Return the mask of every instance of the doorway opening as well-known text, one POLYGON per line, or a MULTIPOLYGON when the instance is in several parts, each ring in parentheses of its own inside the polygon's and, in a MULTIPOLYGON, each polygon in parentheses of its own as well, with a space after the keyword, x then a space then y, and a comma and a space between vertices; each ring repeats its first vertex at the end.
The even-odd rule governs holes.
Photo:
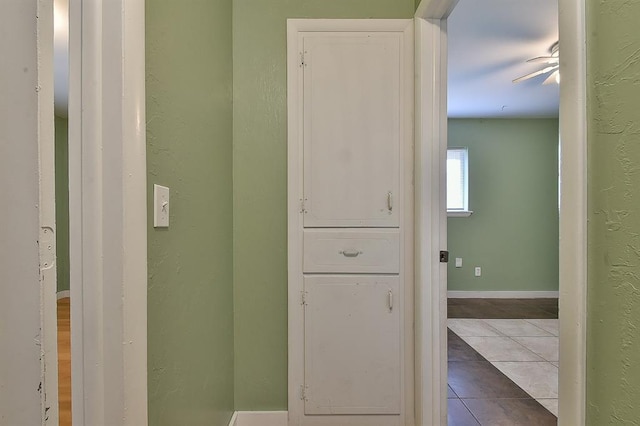
MULTIPOLYGON (((423 424, 444 424, 447 420, 447 265, 439 261, 438 250, 447 249, 446 176, 447 127, 447 87, 448 17, 458 4, 457 0, 434 1, 423 0, 416 12, 417 92, 416 149, 416 196, 422 201, 416 204, 417 255, 416 274, 417 315, 416 325, 418 368, 423 374, 417 377, 418 414, 423 424)), ((585 4, 580 0, 559 0, 558 9, 559 42, 563 53, 559 65, 563 83, 560 87, 559 123, 562 157, 559 226, 559 305, 563 308, 559 314, 558 417, 560 424, 583 424, 585 420, 586 282, 586 100, 585 4)))
POLYGON ((451 259, 447 268, 448 424, 521 424, 556 425, 558 412, 558 372, 559 350, 558 303, 559 277, 558 132, 559 86, 554 78, 548 79, 555 71, 548 62, 558 63, 550 50, 558 41, 558 5, 556 0, 509 3, 492 0, 481 4, 468 0, 460 0, 448 20, 448 74, 447 243, 451 259), (521 82, 518 77, 537 73, 521 82))
POLYGON ((72 425, 71 414, 71 318, 70 314, 71 304, 70 278, 69 235, 69 175, 68 171, 69 155, 69 115, 68 111, 69 91, 69 0, 54 0, 54 48, 53 52, 54 70, 54 120, 55 136, 54 140, 55 156, 56 230, 57 298, 57 332, 58 354, 58 394, 59 426, 68 426, 72 425))

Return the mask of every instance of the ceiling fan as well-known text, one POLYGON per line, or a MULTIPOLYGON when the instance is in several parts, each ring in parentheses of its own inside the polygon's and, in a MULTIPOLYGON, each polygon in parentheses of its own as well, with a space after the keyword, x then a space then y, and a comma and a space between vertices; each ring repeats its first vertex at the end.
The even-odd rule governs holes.
POLYGON ((544 68, 520 77, 513 80, 513 83, 517 83, 531 79, 540 75, 549 74, 542 84, 546 85, 554 82, 559 83, 560 78, 559 71, 559 43, 555 42, 551 47, 549 56, 542 56, 530 59, 525 62, 530 63, 542 63, 548 65, 544 68))

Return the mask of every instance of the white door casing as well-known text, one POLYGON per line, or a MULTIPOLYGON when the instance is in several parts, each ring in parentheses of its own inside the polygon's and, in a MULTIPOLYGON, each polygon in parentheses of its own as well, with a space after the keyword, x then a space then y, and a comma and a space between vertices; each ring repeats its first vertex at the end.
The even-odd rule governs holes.
POLYGON ((289 425, 353 425, 382 426, 413 424, 413 220, 413 20, 288 20, 288 112, 289 324, 289 425), (394 315, 398 315, 399 334, 389 344, 387 351, 374 350, 353 373, 381 366, 381 371, 355 381, 378 389, 350 392, 334 377, 323 377, 327 370, 327 358, 318 352, 320 347, 328 348, 327 357, 338 356, 345 346, 340 339, 358 330, 336 330, 337 325, 327 329, 321 319, 331 314, 334 303, 346 323, 362 326, 362 345, 372 348, 384 344, 395 328, 394 315), (366 328, 366 317, 379 322, 386 332, 379 335, 366 328), (382 81, 389 85, 371 96, 371 90, 359 91, 372 81, 377 91, 382 81), (390 381, 386 393, 370 384, 390 381), (328 81, 337 85, 325 91, 313 90, 328 81), (377 277, 384 287, 363 284, 373 277, 377 277), (323 130, 312 125, 324 121, 336 124, 323 130), (349 311, 349 307, 359 303, 371 310, 349 311), (399 375, 399 396, 390 377, 399 375), (342 412, 349 415, 313 415, 322 412, 342 412), (327 272, 340 283, 325 283, 327 272), (346 42, 344 46, 330 46, 341 38, 346 42), (376 123, 363 126, 364 121, 372 119, 376 123), (399 281, 396 289, 390 276, 399 281), (368 275, 334 275, 343 273, 368 275), (389 310, 390 299, 395 308, 389 310))
POLYGON ((559 307, 560 341, 559 362, 559 426, 586 425, 586 349, 587 293, 587 176, 586 57, 585 0, 559 0, 559 37, 562 44, 562 56, 560 60, 560 71, 562 78, 560 89, 560 140, 562 156, 561 169, 560 234, 559 307))
MULTIPOLYGON (((447 90, 446 19, 416 19, 416 106, 415 193, 416 261, 415 265, 416 317, 416 424, 422 426, 443 425, 447 423, 447 265, 439 261, 439 251, 447 249, 446 175, 447 125, 447 90)), ((438 13, 448 13, 458 0, 452 0, 449 9, 441 1, 437 6, 438 13)), ((425 6, 422 2, 418 11, 425 6)))
POLYGON ((147 318, 146 311, 147 277, 146 235, 147 223, 146 200, 145 65, 144 0, 70 0, 69 183, 72 386, 72 413, 74 425, 120 425, 143 426, 147 424, 147 318))
POLYGON ((53 95, 53 2, 42 0, 24 0, 5 3, 0 18, 0 49, 3 53, 3 65, 0 69, 0 105, 3 112, 0 119, 0 215, 2 222, 0 229, 0 348, 0 424, 15 425, 54 425, 58 423, 55 234, 54 120, 53 95))

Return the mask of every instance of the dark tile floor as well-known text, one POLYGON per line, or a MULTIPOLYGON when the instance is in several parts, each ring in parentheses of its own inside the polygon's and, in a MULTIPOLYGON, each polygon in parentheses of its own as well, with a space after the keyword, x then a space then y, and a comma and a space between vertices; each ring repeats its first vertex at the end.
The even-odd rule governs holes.
MULTIPOLYGON (((557 418, 513 382, 453 332, 448 329, 448 402, 448 426, 556 426, 557 418)), ((511 299, 449 299, 449 318, 557 318, 557 299, 537 299, 533 300, 511 299)))

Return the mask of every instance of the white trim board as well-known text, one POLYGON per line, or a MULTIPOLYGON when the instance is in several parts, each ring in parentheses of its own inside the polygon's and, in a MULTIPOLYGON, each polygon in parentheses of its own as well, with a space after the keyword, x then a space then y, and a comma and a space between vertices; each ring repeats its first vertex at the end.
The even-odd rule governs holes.
POLYGON ((447 291, 448 298, 457 299, 477 298, 494 299, 526 299, 549 298, 559 298, 559 291, 447 291))
MULTIPOLYGON (((426 20, 424 15, 416 14, 415 25, 416 104, 415 135, 415 302, 415 334, 416 370, 415 401, 416 425, 427 426, 447 424, 447 353, 446 332, 447 264, 439 262, 439 251, 447 249, 446 175, 447 127, 446 101, 447 73, 446 47, 447 43, 446 20, 440 15, 428 15, 426 20)), ((445 13, 454 7, 457 0, 435 1, 422 1, 420 6, 425 13, 445 13)))
POLYGON ((4 60, 13 66, 3 66, 0 72, 0 107, 4 114, 0 122, 0 167, 2 178, 0 185, 0 197, 4 202, 0 215, 4 222, 0 230, 0 345, 0 423, 8 425, 22 424, 52 426, 58 424, 58 404, 56 316, 55 208, 53 76, 53 6, 50 0, 23 0, 8 3, 0 17, 0 25, 3 35, 0 45, 4 60))
POLYGON ((237 426, 237 422, 238 412, 236 411, 237 412, 233 412, 232 416, 229 422, 228 426, 237 426))
POLYGON ((559 0, 559 38, 563 48, 560 70, 563 78, 560 88, 560 141, 562 154, 560 175, 561 179, 559 267, 560 306, 559 315, 560 328, 559 409, 558 424, 562 426, 586 424, 586 342, 587 298, 587 124, 586 111, 587 107, 586 86, 586 0, 559 0))
POLYGON ((288 411, 236 411, 231 418, 228 426, 286 426, 288 419, 288 411))
POLYGON ((145 96, 145 6, 143 0, 69 0, 69 72, 69 205, 70 227, 70 286, 73 297, 71 301, 72 410, 74 424, 99 425, 143 426, 148 424, 147 407, 147 251, 145 96))

